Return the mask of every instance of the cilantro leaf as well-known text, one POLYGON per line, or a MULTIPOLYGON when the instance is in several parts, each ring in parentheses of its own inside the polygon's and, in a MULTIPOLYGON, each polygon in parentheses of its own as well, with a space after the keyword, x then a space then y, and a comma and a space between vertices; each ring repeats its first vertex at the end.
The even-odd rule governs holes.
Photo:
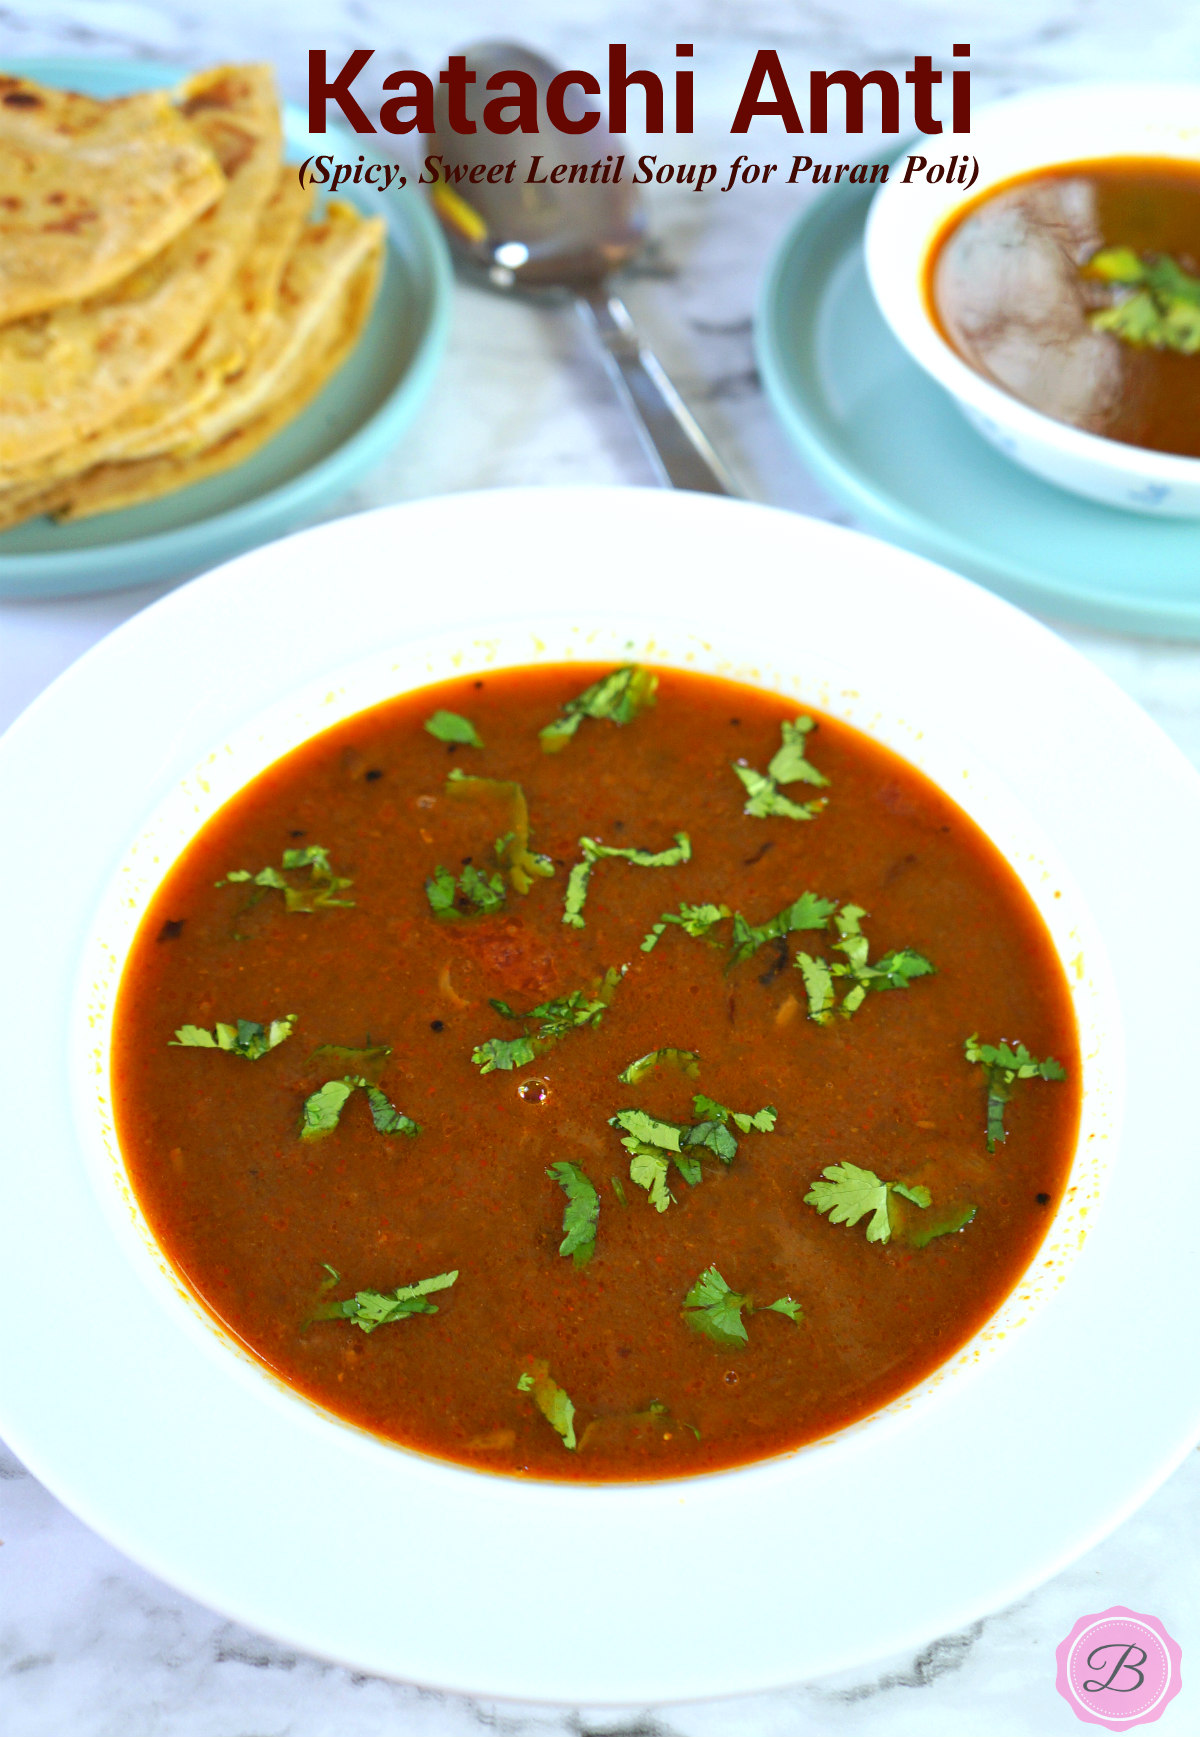
POLYGON ((743 1134, 753 1131, 768 1133, 774 1130, 777 1118, 775 1107, 769 1105, 754 1113, 732 1111, 703 1094, 695 1094, 693 1101, 694 1114, 701 1119, 686 1132, 682 1139, 683 1146, 696 1145, 706 1146, 727 1165, 736 1155, 739 1143, 726 1124, 731 1120, 743 1134))
POLYGON ((433 875, 425 881, 425 888, 431 911, 437 918, 452 918, 457 915, 455 907, 458 894, 458 887, 454 875, 449 871, 440 865, 435 868, 433 875))
POLYGON ((681 1126, 652 1116, 646 1111, 636 1108, 622 1109, 609 1119, 610 1124, 622 1129, 635 1140, 669 1153, 677 1153, 680 1149, 681 1136, 685 1129, 681 1126))
POLYGON ((474 726, 466 717, 444 710, 438 710, 424 723, 424 729, 441 742, 468 745, 482 749, 484 745, 474 726))
POLYGON ((382 1090, 363 1076, 350 1075, 327 1081, 307 1098, 302 1111, 300 1137, 307 1142, 323 1138, 337 1129, 344 1106, 356 1089, 365 1091, 376 1131, 388 1135, 403 1134, 413 1138, 420 1130, 420 1125, 395 1108, 382 1090))
POLYGON ((549 1377, 549 1364, 541 1359, 532 1361, 528 1370, 520 1376, 517 1385, 518 1391, 531 1394, 538 1409, 546 1420, 561 1435, 565 1448, 574 1451, 577 1445, 574 1427, 575 1407, 566 1393, 549 1377))
POLYGON ((933 1207, 918 1220, 911 1220, 901 1229, 894 1231, 898 1239, 907 1245, 917 1248, 923 1248, 931 1241, 944 1235, 958 1233, 974 1220, 977 1209, 973 1204, 960 1203, 939 1207, 933 1207))
POLYGON ((536 1032, 514 1040, 492 1039, 476 1047, 471 1058, 484 1074, 497 1070, 506 1071, 525 1065, 553 1046, 572 1030, 599 1024, 625 973, 625 967, 619 968, 610 968, 589 997, 582 989, 543 1003, 520 1014, 503 1001, 491 998, 490 1005, 504 1017, 511 1020, 542 1021, 536 1032))
POLYGON ((674 836, 674 845, 653 853, 636 847, 608 846, 590 838, 582 837, 579 842, 586 858, 594 861, 604 858, 624 859, 640 867, 652 868, 677 866, 691 860, 691 848, 689 836, 683 832, 677 832, 674 836))
POLYGON ((1200 352, 1200 279, 1186 272, 1168 254, 1138 256, 1132 248, 1120 246, 1100 249, 1083 268, 1085 274, 1131 292, 1088 316, 1093 328, 1108 332, 1136 348, 1166 349, 1189 355, 1200 352))
POLYGON ((646 935, 640 945, 640 951, 649 952, 653 949, 669 924, 680 926, 687 934, 695 938, 707 939, 715 925, 731 915, 728 906, 709 903, 692 905, 682 902, 677 913, 665 912, 646 935))
POLYGON ((802 951, 797 954, 794 964, 802 973, 808 1003, 809 1017, 819 1024, 828 1024, 832 1022, 835 1005, 835 991, 830 965, 824 960, 802 951))
POLYGON ((691 860, 691 846, 688 834, 677 832, 674 845, 653 853, 636 847, 607 846, 589 837, 581 837, 579 841, 583 856, 583 861, 573 866, 569 874, 562 921, 570 926, 581 928, 585 926, 582 910, 586 900, 592 869, 599 860, 606 858, 623 859, 637 866, 649 868, 674 867, 691 860))
POLYGON ((247 870, 231 870, 215 885, 250 883, 263 890, 279 890, 285 894, 285 908, 288 913, 306 913, 332 908, 353 906, 354 901, 335 896, 353 884, 352 879, 335 875, 326 848, 318 844, 285 849, 282 854, 282 868, 287 871, 310 870, 310 885, 298 887, 289 882, 279 870, 268 866, 254 874, 247 870))
POLYGON ((742 762, 733 762, 732 769, 744 786, 748 799, 743 808, 744 815, 757 818, 780 817, 803 821, 815 818, 826 804, 823 799, 800 805, 783 795, 774 779, 742 762))
POLYGON ((453 768, 448 777, 444 793, 449 797, 481 804, 489 802, 503 805, 506 830, 496 839, 494 849, 499 867, 517 894, 527 895, 536 879, 552 877, 555 865, 547 857, 531 850, 528 806, 522 785, 514 781, 492 779, 463 773, 460 768, 453 768))
POLYGON ((800 782, 824 788, 830 781, 806 759, 807 737, 817 726, 811 717, 802 716, 793 721, 784 721, 781 726, 782 744, 772 758, 765 775, 742 760, 732 763, 732 769, 743 785, 748 799, 743 810, 746 815, 759 818, 777 816, 801 821, 814 819, 826 805, 825 798, 801 805, 784 796, 779 787, 784 784, 800 782))
POLYGON ((781 724, 782 745, 768 764, 768 774, 778 785, 800 781, 819 787, 827 787, 830 781, 811 764, 806 757, 808 736, 817 728, 816 721, 809 716, 802 716, 792 721, 785 720, 781 724))
POLYGON ((803 975, 810 1018, 820 1025, 831 1024, 835 1014, 848 1019, 859 1009, 869 992, 907 988, 912 980, 934 973, 931 962, 911 948, 892 950, 873 965, 869 963, 869 943, 861 928, 861 919, 868 914, 863 908, 847 902, 832 917, 840 937, 833 947, 845 956, 842 961, 827 961, 801 951, 793 962, 803 975), (836 1003, 835 980, 850 980, 840 1004, 836 1003))
POLYGON ((568 1197, 562 1224, 564 1237, 559 1249, 560 1256, 572 1256, 577 1267, 586 1264, 594 1250, 600 1203, 597 1190, 579 1166, 565 1159, 549 1166, 545 1174, 561 1187, 568 1197))
POLYGON ((457 882, 451 873, 439 864, 424 886, 432 915, 443 921, 458 920, 465 915, 490 914, 504 907, 506 900, 505 884, 499 873, 484 876, 471 864, 467 864, 457 882))
POLYGON ((836 902, 807 891, 764 924, 752 927, 740 911, 735 913, 733 920, 731 968, 751 957, 764 945, 798 931, 823 929, 836 907, 836 902))
POLYGON ((538 732, 544 752, 559 753, 572 738, 584 718, 607 719, 619 725, 627 724, 642 711, 654 704, 658 678, 640 666, 630 665, 620 667, 591 685, 580 695, 564 704, 560 717, 538 732))
POLYGON ((866 1234, 868 1242, 888 1243, 893 1229, 889 1213, 889 1199, 894 1193, 923 1209, 931 1204, 929 1189, 897 1182, 884 1182, 872 1172, 847 1161, 825 1167, 821 1174, 824 1179, 815 1181, 803 1200, 822 1214, 828 1214, 831 1223, 855 1225, 870 1212, 871 1217, 866 1234))
POLYGON ((697 1052, 675 1048, 658 1048, 631 1062, 618 1076, 619 1081, 626 1084, 639 1084, 660 1066, 672 1066, 689 1078, 695 1079, 699 1077, 699 1058, 697 1052))
POLYGON ((785 1296, 768 1305, 761 1305, 758 1312, 751 1297, 733 1291, 713 1264, 701 1274, 685 1298, 683 1306, 684 1318, 693 1329, 706 1335, 722 1346, 738 1349, 749 1341, 742 1314, 767 1311, 781 1313, 796 1323, 803 1319, 803 1311, 792 1298, 785 1296))
POLYGON ((514 1040, 489 1039, 474 1048, 471 1059, 480 1069, 481 1076, 496 1071, 510 1071, 527 1065, 535 1059, 538 1052, 531 1038, 523 1036, 514 1040))
POLYGON ((355 1088, 356 1082, 351 1078, 329 1080, 307 1098, 303 1107, 300 1133, 303 1140, 310 1141, 325 1137, 337 1128, 342 1110, 355 1088))
POLYGON ((730 1120, 743 1132, 770 1132, 774 1127, 777 1114, 771 1105, 755 1113, 733 1112, 702 1094, 694 1094, 693 1109, 699 1120, 691 1125, 669 1122, 636 1108, 622 1109, 609 1119, 611 1125, 622 1130, 622 1143, 631 1154, 630 1179, 648 1191, 650 1202, 659 1213, 665 1211, 674 1199, 668 1185, 669 1168, 673 1163, 691 1187, 703 1180, 699 1158, 688 1148, 705 1148, 724 1163, 731 1163, 738 1150, 738 1140, 727 1125, 730 1120))
POLYGON ((365 1089, 375 1129, 381 1134, 414 1137, 420 1132, 420 1126, 413 1120, 394 1106, 381 1088, 360 1080, 359 1084, 365 1089))
POLYGON ((593 864, 593 860, 586 858, 570 868, 564 900, 563 923, 576 928, 583 928, 586 924, 582 914, 588 891, 593 864))
POLYGON ((629 1174, 632 1182, 646 1190, 650 1204, 659 1213, 666 1211, 675 1200, 668 1184, 670 1157, 666 1151, 627 1135, 621 1141, 631 1154, 629 1174))
POLYGON ((738 1347, 748 1342, 748 1335, 742 1319, 742 1311, 748 1301, 747 1297, 733 1291, 713 1264, 699 1276, 684 1299, 684 1318, 693 1329, 703 1333, 722 1346, 738 1347))
MULTIPOLYGON (((459 1275, 457 1269, 384 1293, 369 1289, 358 1292, 351 1298, 319 1305, 310 1316, 310 1320, 343 1319, 350 1320, 368 1334, 380 1326, 402 1320, 416 1314, 438 1313, 438 1306, 427 1300, 429 1295, 453 1286, 459 1275)), ((327 1267, 332 1276, 332 1283, 337 1283, 339 1276, 335 1270, 327 1267)))
POLYGON ((1052 1057, 1039 1061, 1020 1042, 1014 1048, 1002 1042, 999 1046, 978 1043, 978 1034, 973 1034, 964 1041, 964 1051, 968 1062, 980 1065, 983 1069, 988 1091, 986 1135, 989 1153, 994 1153, 996 1146, 1007 1138, 1003 1120, 1005 1107, 1018 1081, 1037 1077, 1049 1081, 1061 1081, 1066 1079, 1065 1068, 1052 1057))
POLYGON ((289 1014, 271 1021, 268 1027, 238 1018, 236 1025, 217 1023, 214 1032, 192 1025, 181 1026, 175 1033, 171 1046, 212 1048, 229 1052, 250 1060, 255 1060, 268 1053, 289 1037, 297 1021, 297 1015, 289 1014))

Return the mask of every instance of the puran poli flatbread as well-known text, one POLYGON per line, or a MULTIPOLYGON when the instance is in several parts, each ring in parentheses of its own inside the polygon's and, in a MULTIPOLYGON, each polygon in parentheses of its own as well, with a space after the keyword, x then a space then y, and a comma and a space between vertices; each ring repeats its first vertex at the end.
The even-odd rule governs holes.
POLYGON ((238 267, 232 283, 192 345, 153 382, 145 397, 105 432, 111 434, 111 456, 136 457, 172 450, 176 439, 211 401, 224 395, 230 383, 240 376, 268 337, 277 318, 281 283, 313 202, 312 188, 301 186, 292 165, 280 168, 276 189, 263 212, 250 251, 238 267))
POLYGON ((108 101, 44 87, 29 80, 0 74, 0 323, 33 314, 101 292, 157 253, 221 195, 225 181, 214 154, 161 92, 147 92, 108 101))
POLYGON ((147 390, 150 384, 193 340, 247 252, 261 213, 276 183, 281 151, 280 122, 269 69, 259 67, 219 68, 187 82, 182 110, 221 164, 227 180, 223 195, 156 256, 101 295, 0 327, 0 466, 31 462, 109 423, 147 390))
MULTIPOLYGON (((98 466, 88 474, 48 490, 31 490, 20 518, 47 512, 67 521, 129 507, 180 489, 243 462, 300 413, 346 358, 359 339, 373 304, 384 257, 384 224, 376 218, 362 225, 369 233, 369 245, 353 273, 309 337, 309 343, 294 355, 289 372, 276 382, 277 394, 256 416, 233 427, 221 439, 196 452, 98 466)), ((5 497, 0 493, 0 525, 5 521, 5 497)))
POLYGON ((276 315, 262 344, 230 384, 180 431, 172 449, 183 454, 211 446, 239 425, 255 417, 278 396, 294 367, 325 323, 329 309, 342 301, 345 287, 364 260, 381 249, 386 229, 381 218, 365 219, 352 206, 330 201, 318 221, 304 226, 281 281, 276 315))
POLYGON ((0 490, 17 485, 49 485, 111 459, 143 456, 171 450, 182 429, 246 364, 267 335, 276 316, 280 282, 312 202, 312 189, 302 188, 291 165, 278 170, 275 188, 261 214, 249 252, 236 271, 232 283, 191 345, 152 382, 143 396, 112 423, 29 464, 0 467, 0 490))

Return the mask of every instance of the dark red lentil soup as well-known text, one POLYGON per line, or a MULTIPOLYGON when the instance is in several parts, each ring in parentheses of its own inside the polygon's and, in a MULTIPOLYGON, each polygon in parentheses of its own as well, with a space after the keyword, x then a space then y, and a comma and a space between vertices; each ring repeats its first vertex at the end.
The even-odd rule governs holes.
POLYGON ((858 732, 771 694, 688 672, 620 673, 561 665, 468 676, 375 707, 306 742, 255 779, 205 826, 167 875, 140 928, 120 985, 113 1060, 118 1136, 137 1195, 161 1246, 193 1292, 271 1371, 322 1407, 389 1440, 486 1471, 580 1481, 644 1480, 724 1469, 800 1446, 867 1414, 923 1380, 992 1315, 1034 1256, 1065 1186, 1079 1120, 1079 1051, 1065 977, 1039 915, 1010 867, 956 804, 914 769, 858 732), (590 687, 582 712, 561 708, 590 687))
POLYGON ((929 254, 926 297, 941 334, 970 366, 1033 407, 1077 427, 1129 444, 1187 456, 1200 457, 1200 164, 1172 159, 1115 159, 1061 165, 1014 179, 981 195, 953 218, 929 254))

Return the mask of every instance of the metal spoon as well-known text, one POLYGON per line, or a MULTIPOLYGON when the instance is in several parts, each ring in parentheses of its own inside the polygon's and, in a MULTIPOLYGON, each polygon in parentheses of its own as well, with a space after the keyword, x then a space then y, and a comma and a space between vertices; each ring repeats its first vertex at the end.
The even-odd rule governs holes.
MULTIPOLYGON (((539 174, 547 177, 555 162, 615 164, 625 143, 601 127, 580 136, 561 133, 545 121, 545 92, 557 69, 527 47, 503 42, 484 42, 463 50, 466 65, 477 77, 466 89, 465 116, 476 123, 475 133, 457 133, 449 123, 449 89, 439 84, 435 105, 436 132, 430 150, 443 158, 443 176, 430 190, 432 204, 460 266, 493 290, 556 297, 572 295, 600 341, 609 374, 636 419, 648 454, 664 482, 678 488, 729 495, 740 493, 654 354, 641 341, 625 304, 608 286, 606 277, 640 252, 646 232, 630 182, 528 180, 530 166, 540 154, 539 174), (516 69, 537 81, 541 133, 532 135, 491 133, 482 126, 483 107, 498 94, 485 90, 489 77, 516 69), (469 181, 465 174, 473 167, 496 173, 496 179, 469 181), (463 165, 462 177, 456 181, 445 171, 463 165)), ((578 89, 567 100, 580 104, 578 89)))

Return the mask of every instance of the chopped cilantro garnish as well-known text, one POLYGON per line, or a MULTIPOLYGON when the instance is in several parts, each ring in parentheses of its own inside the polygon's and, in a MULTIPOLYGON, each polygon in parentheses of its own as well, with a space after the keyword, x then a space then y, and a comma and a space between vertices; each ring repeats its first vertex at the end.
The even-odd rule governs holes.
POLYGON ((728 1165, 738 1151, 738 1140, 728 1125, 731 1120, 742 1133, 773 1131, 777 1111, 770 1105, 755 1113, 731 1111, 703 1094, 694 1094, 693 1109, 698 1120, 692 1124, 671 1123, 636 1108, 623 1109, 609 1119, 611 1125, 622 1130, 622 1143, 631 1154, 630 1179, 648 1191, 651 1204, 660 1212, 666 1211, 674 1198, 667 1183, 672 1162, 691 1187, 701 1182, 702 1170, 694 1148, 704 1148, 728 1165))
POLYGON ((496 1071, 511 1071, 525 1066, 535 1060, 538 1052, 532 1040, 526 1036, 510 1040, 491 1038, 474 1048, 471 1060, 480 1068, 481 1076, 496 1071))
POLYGON ((413 1138, 420 1130, 418 1124, 404 1113, 396 1109, 382 1089, 360 1079, 358 1083, 365 1090, 374 1126, 377 1132, 387 1135, 403 1134, 413 1138))
POLYGON ((312 1052, 310 1061, 319 1061, 344 1074, 364 1077, 370 1085, 376 1085, 392 1052, 391 1045, 370 1045, 369 1040, 364 1047, 353 1047, 331 1044, 318 1045, 312 1052))
MULTIPOLYGON (((667 1210, 674 1200, 668 1184, 670 1158, 667 1152, 627 1135, 622 1141, 631 1154, 629 1174, 632 1182, 646 1190, 650 1204, 660 1213, 667 1210)), ((684 1171, 686 1181, 688 1172, 684 1171)))
POLYGON ((579 1166, 570 1161, 563 1160, 549 1166, 545 1174, 561 1187, 567 1196, 562 1225, 564 1237, 558 1249, 561 1256, 572 1256, 577 1267, 586 1264, 594 1250, 600 1206, 598 1191, 579 1166))
POLYGON ((678 913, 665 912, 643 939, 640 950, 647 952, 652 951, 668 925, 677 925, 693 938, 708 939, 715 925, 731 916, 728 906, 709 903, 693 905, 681 902, 678 913))
POLYGON ((526 1065, 575 1029, 599 1024, 624 975, 625 967, 609 969, 590 996, 579 990, 543 1003, 521 1014, 501 1000, 491 999, 489 1004, 505 1019, 541 1022, 535 1032, 513 1040, 490 1039, 475 1048, 472 1059, 484 1075, 493 1071, 507 1071, 526 1065))
POLYGON ((813 819, 825 805, 824 799, 801 805, 784 796, 779 786, 798 781, 823 788, 830 782, 806 758, 807 735, 817 727, 812 717, 802 716, 793 721, 784 721, 781 726, 782 744, 771 760, 765 775, 743 761, 733 763, 732 769, 744 786, 748 798, 743 811, 746 815, 759 818, 776 816, 802 820, 813 819))
POLYGON ((785 720, 781 723, 782 744, 768 764, 768 774, 778 785, 801 781, 816 787, 827 787, 830 781, 807 760, 808 735, 818 727, 810 716, 802 716, 793 721, 785 720))
POLYGON ((898 1195, 922 1209, 930 1207, 931 1197, 928 1188, 903 1183, 882 1181, 871 1171, 846 1162, 825 1167, 822 1173, 823 1180, 816 1180, 804 1200, 822 1214, 828 1213, 831 1223, 854 1225, 868 1213, 872 1214, 866 1233, 868 1242, 887 1243, 894 1232, 888 1208, 891 1195, 898 1195))
POLYGON ((550 1424, 560 1435, 566 1448, 573 1451, 577 1445, 574 1427, 575 1408, 567 1394, 550 1378, 548 1362, 533 1359, 528 1370, 520 1376, 517 1385, 518 1391, 531 1394, 538 1409, 550 1424))
POLYGON ((287 881, 279 870, 269 866, 255 873, 247 870, 231 870, 218 885, 249 883, 263 890, 279 890, 285 894, 285 909, 290 913, 308 913, 329 908, 353 906, 354 901, 334 896, 353 884, 352 879, 335 875, 325 846, 311 845, 305 847, 284 849, 282 856, 282 868, 287 871, 310 870, 310 885, 297 887, 287 881))
POLYGON ((1132 292, 1088 316, 1092 326, 1115 336, 1136 348, 1167 349, 1190 355, 1200 352, 1200 280, 1180 267, 1169 255, 1140 256, 1130 247, 1117 246, 1100 249, 1088 262, 1083 273, 1132 292))
POLYGON ((544 751, 551 753, 560 752, 574 734, 584 718, 607 719, 619 725, 627 724, 643 710, 653 705, 659 679, 640 666, 628 665, 617 669, 590 686, 582 694, 564 704, 560 717, 538 732, 544 751))
MULTIPOLYGON (((453 1286, 459 1276, 458 1269, 396 1288, 391 1294, 368 1290, 359 1291, 352 1298, 320 1304, 311 1314, 310 1320, 345 1319, 352 1321, 368 1334, 380 1326, 405 1319, 416 1314, 432 1314, 438 1312, 438 1306, 427 1300, 429 1295, 453 1286)), ((337 1283, 340 1275, 332 1268, 326 1268, 332 1276, 331 1283, 337 1283)))
MULTIPOLYGON (((683 1306, 684 1318, 693 1329, 706 1335, 722 1346, 738 1349, 749 1341, 742 1314, 757 1312, 750 1296, 734 1292, 713 1264, 701 1274, 685 1298, 683 1306)), ((759 1306, 763 1310, 784 1314, 795 1323, 803 1319, 803 1311, 792 1298, 785 1296, 768 1305, 759 1306)))
POLYGON ((355 1078, 330 1079, 307 1098, 302 1111, 301 1138, 312 1141, 326 1136, 338 1126, 342 1110, 356 1086, 355 1078))
POLYGON ((489 914, 504 907, 506 896, 505 884, 499 873, 484 876, 471 864, 467 864, 458 880, 440 864, 424 885, 431 912, 441 921, 455 921, 466 915, 489 914))
POLYGON ((673 1048, 661 1048, 649 1052, 631 1063, 619 1073, 618 1078, 624 1084, 638 1084, 660 1066, 671 1066, 693 1080, 699 1077, 699 1057, 695 1051, 673 1048))
POLYGON ((733 920, 731 968, 749 958, 764 945, 798 931, 823 929, 836 907, 836 902, 807 891, 765 923, 755 926, 750 925, 740 911, 735 913, 733 920))
POLYGON ((307 1141, 323 1138, 335 1130, 346 1103, 356 1088, 366 1092, 374 1126, 378 1132, 389 1135, 403 1134, 413 1138, 420 1130, 418 1124, 393 1106, 383 1090, 363 1076, 351 1075, 327 1081, 306 1099, 302 1113, 300 1137, 307 1141))
POLYGON ((217 1022, 214 1032, 192 1025, 181 1026, 175 1033, 171 1046, 211 1048, 229 1052, 250 1060, 258 1059, 289 1038, 297 1020, 297 1015, 289 1014, 271 1021, 269 1027, 239 1018, 234 1026, 217 1022))
POLYGON ((446 795, 459 800, 500 802, 505 806, 506 829, 495 841, 495 853, 500 870, 505 874, 516 892, 523 895, 529 892, 535 879, 552 877, 555 869, 550 859, 529 849, 530 827, 527 803, 522 786, 518 782, 467 775, 456 767, 449 774, 445 788, 446 795))
POLYGON ((958 1233, 974 1220, 977 1209, 973 1204, 959 1203, 941 1207, 933 1206, 917 1220, 909 1222, 897 1233, 898 1239, 915 1248, 923 1248, 931 1241, 943 1235, 958 1233))
POLYGON ((875 965, 869 964, 869 944, 861 929, 861 920, 867 914, 863 908, 847 903, 838 910, 833 920, 840 937, 833 947, 845 955, 844 961, 827 962, 803 952, 798 954, 794 963, 803 975, 808 1002, 809 1017, 819 1024, 831 1024, 835 1012, 843 1018, 850 1018, 863 1003, 868 992, 906 988, 913 979, 932 974, 935 968, 924 956, 909 948, 894 950, 885 955, 875 965), (839 1005, 835 1002, 835 979, 850 979, 851 983, 839 1005))
POLYGON ((483 749, 484 745, 471 721, 458 714, 439 709, 424 723, 424 729, 442 743, 461 744, 483 749))
POLYGON ((986 1132, 988 1151, 994 1152, 998 1143, 1003 1143, 1007 1137, 1003 1121, 1004 1109, 1018 1081, 1038 1077, 1044 1080, 1062 1081, 1067 1077, 1064 1067, 1052 1057, 1039 1061, 1020 1043, 1013 1047, 1003 1043, 997 1046, 979 1043, 977 1034, 972 1034, 964 1043, 964 1051, 968 1062, 982 1066, 988 1088, 986 1132))
POLYGON ((691 861, 691 843, 687 833, 679 832, 674 835, 675 844, 655 853, 635 847, 608 846, 588 837, 581 837, 579 841, 584 860, 571 868, 564 904, 563 922, 578 929, 585 926, 582 910, 586 900, 591 873, 596 862, 605 858, 623 859, 639 867, 652 868, 673 867, 691 861))

